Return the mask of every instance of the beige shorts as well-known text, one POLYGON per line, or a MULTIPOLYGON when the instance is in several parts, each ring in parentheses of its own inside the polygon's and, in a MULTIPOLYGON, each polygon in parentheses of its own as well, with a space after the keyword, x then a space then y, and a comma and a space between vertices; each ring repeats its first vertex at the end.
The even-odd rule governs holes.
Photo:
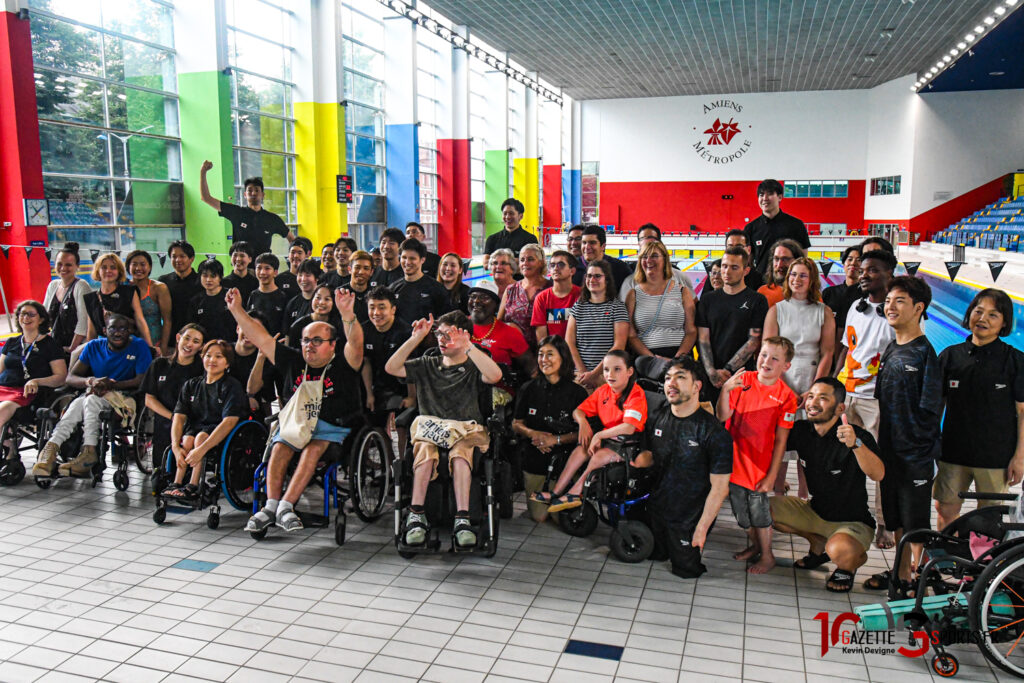
MULTIPOLYGON (((938 472, 935 478, 933 488, 933 498, 941 503, 963 503, 957 494, 968 491, 973 481, 977 493, 1006 493, 1009 489, 1005 469, 977 468, 947 463, 939 461, 938 466, 938 472)), ((978 507, 1006 504, 1006 501, 977 500, 978 507)))
POLYGON ((530 496, 535 493, 541 491, 546 480, 546 475, 534 474, 523 471, 525 495, 527 502, 527 510, 533 520, 539 524, 550 518, 557 522, 559 512, 549 513, 547 504, 531 500, 530 496))
POLYGON ((866 430, 877 440, 879 431, 880 415, 879 403, 876 399, 859 397, 851 393, 847 395, 845 403, 849 422, 866 430))
MULTIPOLYGON (((456 459, 464 459, 472 470, 474 459, 474 449, 478 448, 482 451, 486 451, 489 446, 489 436, 485 429, 481 428, 470 432, 463 438, 454 444, 449 451, 449 473, 452 473, 453 464, 456 459)), ((428 460, 432 461, 431 482, 437 477, 437 464, 439 460, 439 449, 433 442, 413 440, 413 452, 414 458, 413 465, 415 469, 428 460)))
POLYGON ((812 509, 809 502, 794 496, 775 496, 768 498, 774 523, 783 525, 799 532, 810 533, 829 539, 837 533, 843 533, 856 539, 866 551, 870 547, 874 537, 874 529, 862 522, 830 522, 823 519, 812 509))

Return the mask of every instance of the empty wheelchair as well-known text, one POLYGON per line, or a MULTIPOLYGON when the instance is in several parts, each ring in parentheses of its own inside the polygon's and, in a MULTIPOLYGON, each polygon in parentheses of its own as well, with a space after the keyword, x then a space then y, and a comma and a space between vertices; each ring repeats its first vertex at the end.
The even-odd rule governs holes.
MULTIPOLYGON (((300 510, 297 505, 295 511, 305 528, 322 528, 330 525, 330 510, 332 505, 336 511, 334 525, 335 541, 339 546, 344 544, 346 533, 346 502, 351 501, 352 509, 363 522, 372 523, 384 513, 390 486, 391 440, 381 430, 370 425, 365 416, 358 415, 346 426, 351 431, 342 444, 330 444, 318 463, 311 482, 322 489, 322 513, 300 510)), ((265 439, 262 460, 256 465, 249 483, 252 491, 251 512, 255 515, 266 503, 267 472, 272 448, 272 441, 265 439)), ((284 484, 284 489, 299 460, 299 453, 292 457, 284 484)), ((268 529, 250 532, 251 537, 258 541, 266 537, 268 529)), ((276 423, 277 415, 266 418, 268 424, 276 423)), ((237 481, 232 477, 233 486, 240 482, 240 475, 237 481)))

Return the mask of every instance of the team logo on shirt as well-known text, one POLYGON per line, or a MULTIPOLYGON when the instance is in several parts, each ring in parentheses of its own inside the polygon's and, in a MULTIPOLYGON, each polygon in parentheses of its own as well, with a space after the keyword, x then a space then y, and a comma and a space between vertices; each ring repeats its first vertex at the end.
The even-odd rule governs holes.
POLYGON ((247 223, 240 223, 240 227, 243 228, 248 228, 247 223))
POLYGON ((739 310, 749 310, 749 306, 747 301, 744 301, 742 305, 740 306, 739 310))
POLYGON ((995 385, 995 389, 998 390, 1004 389, 1008 386, 1005 384, 996 383, 995 385))
POLYGON ((839 470, 830 470, 830 473, 835 476, 841 474, 842 470, 841 469, 839 470))
MULTIPOLYGON (((954 389, 959 387, 959 380, 950 380, 949 385, 950 388, 954 388, 954 389)), ((998 387, 1000 385, 997 385, 997 389, 998 387)))
POLYGON ((656 436, 660 437, 661 435, 662 437, 662 430, 656 428, 654 431, 656 436))
POLYGON ((531 415, 536 415, 537 412, 535 408, 529 408, 528 410, 528 414, 531 415))
POLYGON ((159 382, 163 382, 166 381, 166 377, 165 375, 163 376, 159 376, 158 379, 159 382))
POLYGON ((921 480, 914 480, 913 483, 915 487, 918 487, 926 484, 929 483, 929 480, 925 479, 921 480))
POLYGON ((688 440, 688 446, 693 447, 698 447, 699 445, 697 442, 691 439, 692 440, 688 440))
POLYGON ((629 410, 624 411, 624 417, 631 417, 637 420, 639 420, 643 417, 639 411, 631 409, 627 409, 629 410))
POLYGON ((794 413, 790 413, 786 412, 784 416, 784 420, 787 421, 792 421, 796 418, 794 413))
POLYGON ((908 365, 906 366, 905 367, 905 371, 910 372, 917 372, 918 370, 919 369, 915 366, 908 365))

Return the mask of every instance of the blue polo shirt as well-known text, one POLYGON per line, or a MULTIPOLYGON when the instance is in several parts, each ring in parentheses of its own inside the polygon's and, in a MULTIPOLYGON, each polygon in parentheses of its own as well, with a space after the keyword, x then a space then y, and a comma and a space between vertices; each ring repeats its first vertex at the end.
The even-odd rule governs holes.
POLYGON ((152 358, 149 347, 143 340, 131 335, 129 342, 124 349, 117 351, 110 349, 107 338, 99 338, 88 342, 79 357, 81 361, 87 363, 91 369, 93 377, 107 377, 114 381, 123 381, 131 379, 140 374, 144 374, 151 362, 152 358))

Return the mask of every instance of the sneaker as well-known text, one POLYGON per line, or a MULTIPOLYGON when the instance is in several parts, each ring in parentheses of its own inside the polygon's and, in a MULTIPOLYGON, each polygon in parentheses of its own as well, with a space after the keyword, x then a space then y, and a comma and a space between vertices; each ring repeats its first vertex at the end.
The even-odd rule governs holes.
POLYGON ((34 477, 50 477, 53 475, 54 465, 59 449, 57 444, 48 441, 39 453, 37 461, 33 468, 32 473, 34 477))
POLYGON ((470 523, 467 518, 457 518, 453 527, 456 545, 462 548, 467 548, 476 546, 477 542, 477 536, 470 523))
POLYGON ((71 461, 61 464, 58 469, 61 475, 66 476, 84 477, 92 474, 93 468, 99 460, 96 446, 89 445, 85 445, 79 454, 71 461))
POLYGON ((426 541, 428 531, 429 527, 425 513, 419 513, 410 511, 406 521, 406 530, 405 541, 406 545, 416 546, 423 545, 426 541))
POLYGON ((265 507, 249 518, 244 530, 247 532, 260 532, 265 530, 276 523, 276 516, 275 512, 267 510, 265 507))
POLYGON ((281 514, 276 521, 277 526, 286 532, 291 532, 298 531, 303 529, 303 525, 300 519, 293 509, 289 509, 281 514))

